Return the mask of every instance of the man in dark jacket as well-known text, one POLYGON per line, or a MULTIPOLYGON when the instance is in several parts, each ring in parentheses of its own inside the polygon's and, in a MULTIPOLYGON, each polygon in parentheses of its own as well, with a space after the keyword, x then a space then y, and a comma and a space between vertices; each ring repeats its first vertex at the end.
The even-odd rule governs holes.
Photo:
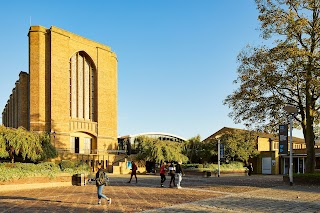
POLYGON ((109 205, 110 203, 111 205, 111 198, 109 198, 103 194, 102 195, 103 188, 106 184, 105 175, 103 169, 101 167, 101 163, 99 163, 98 166, 98 170, 96 174, 96 183, 97 189, 98 201, 98 205, 102 204, 101 203, 101 198, 107 199, 109 205), (100 180, 102 176, 104 177, 104 181, 100 181, 100 180))

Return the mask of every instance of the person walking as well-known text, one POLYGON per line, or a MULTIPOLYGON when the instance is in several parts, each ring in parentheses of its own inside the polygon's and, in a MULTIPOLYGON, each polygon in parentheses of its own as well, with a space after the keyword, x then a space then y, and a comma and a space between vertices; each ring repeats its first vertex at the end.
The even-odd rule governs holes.
POLYGON ((170 183, 169 187, 171 188, 174 186, 176 186, 175 181, 175 169, 176 169, 172 161, 171 163, 168 169, 169 169, 169 173, 171 177, 170 183), (173 186, 172 185, 173 183, 173 186))
POLYGON ((161 181, 161 187, 164 187, 163 184, 166 180, 166 175, 165 177, 166 169, 166 163, 164 162, 163 161, 160 168, 160 172, 158 173, 160 173, 161 181))
POLYGON ((131 171, 132 169, 130 180, 127 182, 130 183, 134 174, 136 181, 137 184, 137 179, 136 172, 138 168, 134 161, 131 161, 132 166, 131 171))
POLYGON ((183 187, 181 187, 182 175, 184 175, 184 172, 181 165, 182 164, 182 160, 181 162, 180 160, 176 166, 176 172, 178 176, 178 181, 177 188, 179 189, 183 187))
POLYGON ((98 201, 98 205, 101 205, 101 199, 103 198, 107 200, 109 205, 110 203, 111 205, 111 198, 109 198, 105 195, 101 192, 103 192, 103 188, 106 184, 107 182, 107 178, 105 172, 102 168, 102 166, 100 162, 98 165, 98 170, 96 174, 96 183, 97 189, 98 201))
POLYGON ((247 167, 248 169, 248 176, 252 176, 251 175, 253 171, 253 167, 251 162, 247 167))

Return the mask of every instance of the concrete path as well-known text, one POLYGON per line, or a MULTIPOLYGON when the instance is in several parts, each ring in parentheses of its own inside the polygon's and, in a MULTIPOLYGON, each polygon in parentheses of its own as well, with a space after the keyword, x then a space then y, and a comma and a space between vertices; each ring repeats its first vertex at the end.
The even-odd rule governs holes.
POLYGON ((201 212, 205 213, 210 212, 320 212, 320 186, 308 186, 298 185, 290 186, 282 182, 282 176, 264 176, 260 175, 248 176, 226 176, 205 178, 198 176, 183 176, 182 189, 168 188, 169 182, 169 176, 165 184, 166 188, 160 188, 160 177, 152 175, 138 175, 138 183, 131 182, 131 184, 127 183, 129 175, 110 175, 111 185, 104 188, 104 192, 107 196, 112 198, 112 204, 108 205, 105 201, 101 206, 97 205, 96 188, 94 185, 81 186, 66 186, 37 189, 33 189, 6 191, 0 191, 0 212, 94 212, 183 212, 187 213, 196 212, 201 212))

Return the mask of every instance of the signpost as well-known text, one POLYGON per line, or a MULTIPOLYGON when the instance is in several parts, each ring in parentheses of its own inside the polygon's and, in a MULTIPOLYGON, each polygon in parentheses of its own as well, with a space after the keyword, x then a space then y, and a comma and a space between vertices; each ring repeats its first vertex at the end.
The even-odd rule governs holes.
POLYGON ((288 125, 279 125, 279 154, 288 154, 288 125))
POLYGON ((220 143, 220 160, 221 162, 225 162, 224 149, 224 144, 220 143))

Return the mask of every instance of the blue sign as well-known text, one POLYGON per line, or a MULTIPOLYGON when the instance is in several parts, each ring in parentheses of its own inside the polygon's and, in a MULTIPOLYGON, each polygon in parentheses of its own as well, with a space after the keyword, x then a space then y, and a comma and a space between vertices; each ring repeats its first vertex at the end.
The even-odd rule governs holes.
POLYGON ((132 169, 132 165, 131 161, 128 161, 127 163, 127 167, 128 169, 132 169))

